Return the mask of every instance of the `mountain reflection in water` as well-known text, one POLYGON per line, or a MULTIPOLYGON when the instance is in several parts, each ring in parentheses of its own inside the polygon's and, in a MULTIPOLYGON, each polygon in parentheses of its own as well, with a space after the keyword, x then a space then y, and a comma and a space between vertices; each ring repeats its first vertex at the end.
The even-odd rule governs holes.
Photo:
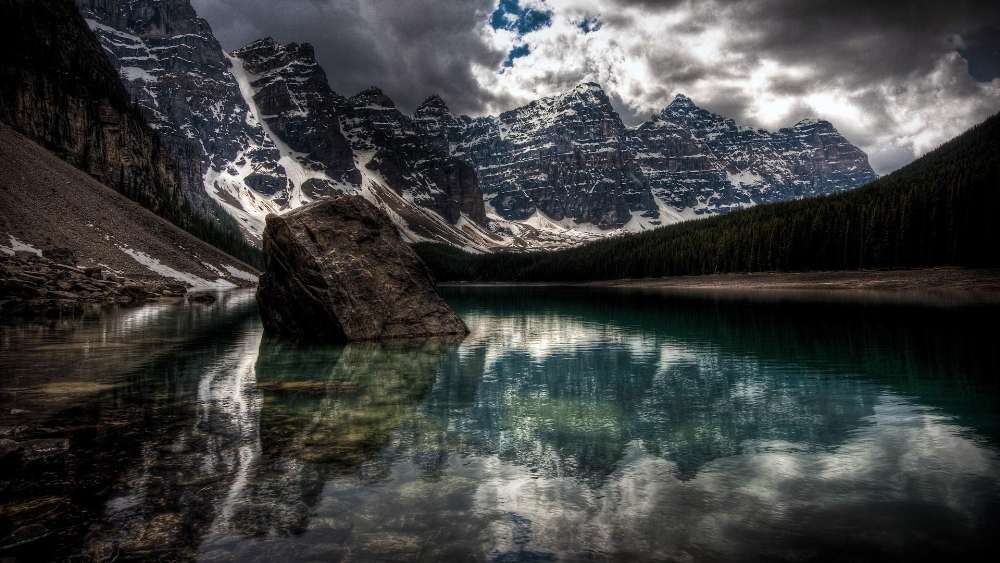
POLYGON ((95 558, 412 560, 687 559, 918 558, 989 554, 1000 507, 996 373, 1000 363, 991 328, 997 307, 770 300, 632 291, 553 288, 449 288, 445 295, 473 330, 468 339, 301 347, 263 336, 251 293, 230 293, 213 306, 153 306, 49 325, 0 325, 0 473, 0 556, 28 561, 79 556, 95 558))

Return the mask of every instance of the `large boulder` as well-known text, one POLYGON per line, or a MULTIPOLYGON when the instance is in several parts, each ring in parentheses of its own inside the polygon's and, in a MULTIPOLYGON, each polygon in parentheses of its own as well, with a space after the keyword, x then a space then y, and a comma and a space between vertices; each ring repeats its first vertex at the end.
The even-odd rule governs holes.
POLYGON ((265 272, 260 279, 257 297, 265 328, 269 333, 309 340, 350 341, 468 334, 466 326, 437 293, 430 272, 411 248, 402 241, 394 225, 380 210, 359 196, 340 195, 307 205, 285 214, 267 216, 263 242, 266 263, 265 272))

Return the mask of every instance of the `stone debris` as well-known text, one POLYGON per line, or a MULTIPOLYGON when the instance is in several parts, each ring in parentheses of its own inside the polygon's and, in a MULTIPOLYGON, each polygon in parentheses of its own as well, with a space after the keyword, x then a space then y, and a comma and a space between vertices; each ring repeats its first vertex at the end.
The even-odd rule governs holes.
POLYGON ((181 297, 188 291, 184 283, 155 279, 126 278, 98 267, 79 267, 58 263, 52 260, 29 253, 18 252, 13 256, 0 256, 0 312, 5 317, 54 317, 62 315, 81 313, 88 306, 107 304, 134 304, 165 297, 181 297))

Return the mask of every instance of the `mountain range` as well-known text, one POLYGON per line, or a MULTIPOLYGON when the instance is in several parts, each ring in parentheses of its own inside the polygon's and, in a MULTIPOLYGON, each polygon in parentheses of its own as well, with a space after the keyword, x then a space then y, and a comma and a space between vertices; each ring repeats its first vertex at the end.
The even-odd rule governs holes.
POLYGON ((204 208, 206 198, 236 218, 250 241, 259 241, 265 217, 338 192, 360 193, 387 212, 410 242, 439 241, 470 250, 561 247, 627 232, 635 232, 762 203, 841 192, 877 179, 865 155, 824 120, 804 120, 774 132, 746 127, 703 109, 682 94, 649 120, 633 127, 625 125, 599 84, 585 82, 560 95, 543 98, 497 116, 472 117, 453 114, 441 97, 431 96, 409 116, 374 86, 349 98, 334 92, 310 45, 262 39, 226 54, 206 21, 198 16, 188 0, 75 0, 141 113, 177 162, 188 199, 204 208))
MULTIPOLYGON (((564 249, 526 252, 469 253, 441 243, 421 243, 414 246, 439 281, 554 283, 658 278, 756 272, 826 272, 868 270, 874 285, 851 282, 855 288, 904 288, 906 274, 878 272, 889 269, 896 270, 937 267, 996 268, 1000 261, 1000 224, 993 218, 1000 201, 1000 114, 996 114, 904 167, 861 188, 829 196, 774 203, 639 233, 634 233, 564 249)), ((721 278, 712 278, 707 284, 718 289, 721 278)), ((986 290, 988 281, 975 287, 986 290)), ((939 277, 929 288, 944 280, 939 277)))

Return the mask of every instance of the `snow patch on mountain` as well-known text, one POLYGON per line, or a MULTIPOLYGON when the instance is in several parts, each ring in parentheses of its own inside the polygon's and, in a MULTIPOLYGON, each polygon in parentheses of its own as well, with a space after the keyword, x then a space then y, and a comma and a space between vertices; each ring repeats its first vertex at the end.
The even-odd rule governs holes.
POLYGON ((235 284, 221 277, 215 280, 210 281, 195 275, 179 271, 164 264, 159 260, 141 251, 121 246, 120 249, 136 261, 158 275, 179 281, 188 285, 191 290, 223 290, 237 288, 235 284))
POLYGON ((221 264, 222 268, 226 270, 232 277, 255 283, 258 281, 258 276, 249 272, 228 264, 221 264))
POLYGON ((750 170, 744 170, 734 173, 726 170, 726 176, 731 184, 741 186, 748 186, 759 185, 763 183, 764 179, 761 175, 757 174, 750 170))
POLYGON ((28 252, 40 257, 43 255, 42 251, 35 247, 19 240, 12 235, 8 235, 10 246, 0 245, 0 253, 8 255, 13 255, 17 252, 28 252))

